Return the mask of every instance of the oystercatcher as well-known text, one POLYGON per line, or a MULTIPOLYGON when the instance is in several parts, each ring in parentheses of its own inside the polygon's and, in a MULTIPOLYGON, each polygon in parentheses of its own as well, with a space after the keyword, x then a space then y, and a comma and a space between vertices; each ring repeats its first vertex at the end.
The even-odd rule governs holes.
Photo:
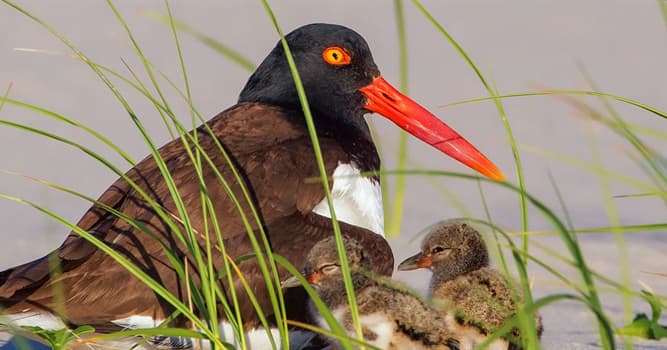
MULTIPOLYGON (((178 214, 177 202, 155 159, 149 155, 126 173, 131 182, 122 177, 111 185, 79 221, 78 227, 90 233, 122 255, 183 301, 191 294, 188 285, 170 259, 188 262, 191 286, 199 285, 201 272, 191 251, 205 248, 204 232, 210 232, 212 243, 217 244, 212 218, 215 214, 227 255, 234 259, 254 253, 241 213, 246 215, 254 235, 262 226, 273 252, 288 258, 296 267, 302 265, 306 254, 317 241, 332 234, 330 211, 321 183, 310 181, 319 175, 309 134, 283 47, 279 43, 253 73, 240 94, 238 103, 214 117, 192 132, 211 160, 202 160, 200 174, 187 151, 195 147, 175 139, 159 149, 188 215, 187 225, 199 236, 196 242, 185 244, 174 231, 187 221, 178 214), (202 208, 202 192, 211 200, 211 208, 202 208), (219 145, 238 172, 238 179, 219 145), (254 220, 251 206, 255 208, 260 220, 254 220), (167 215, 157 215, 156 205, 167 215), (248 200, 242 188, 248 188, 248 200)), ((350 28, 331 24, 310 24, 291 31, 286 38, 305 88, 317 131, 327 174, 333 177, 331 184, 334 208, 343 230, 366 248, 385 252, 386 259, 373 263, 375 272, 390 275, 393 269, 391 250, 384 238, 380 183, 377 176, 360 176, 362 172, 378 171, 380 160, 363 115, 373 112, 383 115, 413 135, 485 175, 497 179, 504 176, 486 157, 436 117, 389 85, 381 76, 365 40, 350 28)), ((72 231, 63 244, 46 257, 0 272, 0 304, 6 316, 16 324, 52 328, 92 324, 98 331, 155 326, 173 314, 174 308, 105 253, 72 231)), ((238 264, 264 315, 272 312, 266 283, 255 258, 238 264)), ((250 332, 259 326, 258 314, 241 283, 234 282, 244 329, 250 332)), ((225 257, 214 248, 211 253, 215 268, 222 271, 225 257)), ((234 338, 223 315, 219 315, 227 337, 234 338)), ((231 287, 223 277, 219 282, 227 298, 231 287)), ((179 318, 170 325, 185 326, 179 318)), ((287 306, 306 302, 298 299, 287 306)))

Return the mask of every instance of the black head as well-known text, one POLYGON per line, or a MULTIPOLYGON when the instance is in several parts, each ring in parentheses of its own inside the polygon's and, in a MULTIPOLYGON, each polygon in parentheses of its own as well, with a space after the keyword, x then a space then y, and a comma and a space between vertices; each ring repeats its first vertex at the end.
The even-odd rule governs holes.
MULTIPOLYGON (((339 25, 317 23, 306 25, 291 32, 285 37, 297 67, 306 92, 311 109, 315 116, 366 128, 362 114, 369 112, 364 109, 366 99, 358 89, 370 84, 380 73, 373 59, 366 41, 355 31, 339 25)), ((301 107, 288 63, 281 43, 280 41, 252 75, 240 95, 239 102, 260 102, 278 105, 299 111, 301 107)))
MULTIPOLYGON (((298 28, 285 36, 304 86, 313 116, 318 119, 318 128, 326 124, 329 131, 340 132, 347 130, 340 128, 347 126, 361 132, 365 139, 370 140, 370 133, 363 117, 364 113, 375 112, 382 115, 416 137, 485 175, 498 180, 505 179, 501 171, 471 144, 431 113, 393 87, 382 78, 366 42, 359 34, 343 26, 328 24, 311 24, 298 28)), ((288 63, 280 41, 249 79, 240 96, 239 102, 258 102, 281 106, 298 112, 302 110, 288 63)))

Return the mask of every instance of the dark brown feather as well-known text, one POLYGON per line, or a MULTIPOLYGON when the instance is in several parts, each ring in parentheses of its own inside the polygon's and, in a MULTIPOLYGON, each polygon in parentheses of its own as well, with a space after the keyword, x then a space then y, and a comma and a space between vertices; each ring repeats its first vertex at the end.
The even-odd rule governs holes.
MULTIPOLYGON (((250 209, 251 202, 257 209, 273 250, 289 259, 296 266, 302 266, 305 255, 315 242, 333 233, 329 219, 310 213, 312 209, 325 196, 320 183, 305 180, 319 176, 311 143, 299 113, 257 103, 241 103, 211 119, 208 124, 233 161, 250 193, 250 202, 244 198, 241 185, 235 178, 228 164, 207 131, 202 126, 197 132, 199 142, 238 200, 256 234, 259 226, 250 209)), ((65 318, 72 324, 92 324, 100 327, 109 326, 110 321, 132 315, 144 315, 163 320, 174 309, 111 258, 75 233, 71 233, 62 245, 52 253, 61 266, 62 274, 56 277, 47 257, 0 273, 0 304, 6 313, 56 309, 53 285, 62 284, 65 318)), ((133 187, 121 177, 98 200, 148 228, 150 235, 95 204, 83 217, 77 225, 115 249, 184 301, 187 294, 186 288, 168 259, 161 243, 182 259, 190 259, 189 266, 194 266, 191 255, 177 236, 133 187)), ((217 216, 227 252, 233 259, 253 252, 244 224, 226 189, 206 161, 202 161, 202 175, 217 216)), ((194 230, 202 235, 205 230, 198 176, 181 140, 175 140, 162 147, 160 152, 179 191, 194 230)), ((326 169, 330 175, 339 162, 351 162, 350 150, 339 140, 347 138, 359 151, 370 155, 360 167, 365 170, 377 168, 379 161, 372 142, 362 133, 351 130, 332 130, 323 125, 320 137, 326 169), (336 138, 326 137, 336 132, 336 138)), ((176 206, 155 160, 148 156, 127 173, 128 177, 160 205, 169 215, 178 216, 176 206)), ((394 259, 386 241, 382 237, 362 228, 341 224, 344 231, 383 257, 377 266, 379 273, 391 274, 394 259)), ((255 260, 249 260, 238 265, 255 289, 265 314, 270 314, 266 287, 255 260)), ((241 296, 240 307, 247 328, 256 326, 258 318, 243 290, 237 288, 241 296)), ((216 250, 213 257, 216 267, 222 269, 223 256, 216 250)), ((197 272, 192 268, 190 274, 197 284, 197 272)), ((205 242, 201 235, 196 243, 202 248, 205 242)), ((214 233, 214 228, 208 219, 208 231, 214 233)))

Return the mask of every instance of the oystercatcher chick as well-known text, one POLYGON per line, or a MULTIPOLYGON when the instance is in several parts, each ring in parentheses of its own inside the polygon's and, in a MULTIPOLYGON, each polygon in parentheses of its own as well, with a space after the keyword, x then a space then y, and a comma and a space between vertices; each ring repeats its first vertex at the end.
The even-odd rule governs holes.
MULTIPOLYGON (((384 277, 375 275, 372 271, 372 260, 380 260, 381 256, 370 259, 379 252, 368 251, 354 239, 344 238, 345 253, 349 263, 363 337, 365 342, 382 349, 458 349, 458 342, 455 335, 449 327, 443 314, 426 304, 406 288, 384 277)), ((317 243, 308 254, 303 272, 308 283, 313 286, 319 296, 345 331, 349 337, 356 337, 344 284, 341 266, 335 240, 332 236, 317 243)), ((310 315, 321 328, 330 329, 311 299, 309 306, 310 315)), ((293 276, 284 283, 285 287, 299 286, 298 280, 293 276)), ((330 339, 335 344, 337 340, 330 339)))
MULTIPOLYGON (((399 263, 398 270, 402 271, 426 268, 433 272, 429 288, 429 295, 436 307, 447 313, 450 326, 459 337, 461 349, 473 349, 485 340, 488 334, 492 333, 516 314, 516 306, 509 283, 502 274, 490 267, 488 250, 482 237, 477 230, 464 222, 445 222, 434 225, 422 241, 421 252, 399 263)), ((488 349, 520 349, 520 334, 518 329, 514 328, 511 333, 493 342, 488 349)), ((535 319, 539 338, 543 330, 540 316, 536 314, 535 319)), ((521 303, 520 291, 514 291, 519 298, 517 302, 521 303)))

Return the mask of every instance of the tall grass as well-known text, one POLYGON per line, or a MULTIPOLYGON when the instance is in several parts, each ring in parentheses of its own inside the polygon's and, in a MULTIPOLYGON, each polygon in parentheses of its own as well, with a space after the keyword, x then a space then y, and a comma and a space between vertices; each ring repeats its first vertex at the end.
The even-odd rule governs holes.
MULTIPOLYGON (((395 189, 393 195, 388 194, 388 185, 383 186, 383 197, 385 205, 385 211, 389 214, 385 220, 387 223, 385 231, 389 237, 400 233, 401 226, 403 215, 406 181, 406 177, 400 173, 395 177, 395 189)), ((394 9, 398 36, 399 52, 399 90, 405 94, 408 94, 408 60, 407 37, 404 12, 403 0, 394 0, 394 9)), ((404 130, 399 130, 399 139, 397 153, 397 161, 396 170, 406 169, 408 157, 408 135, 404 130)), ((383 183, 388 183, 383 179, 383 183)), ((381 175, 382 178, 386 176, 381 175)))
MULTIPOLYGON (((44 28, 69 48, 75 57, 91 69, 120 103, 156 160, 176 208, 174 213, 162 207, 124 173, 123 168, 137 164, 127 153, 101 133, 71 118, 32 104, 12 99, 9 87, 0 100, 0 109, 9 104, 43 117, 78 128, 100 141, 124 160, 122 165, 113 164, 98 152, 71 139, 23 123, 0 119, 0 127, 6 127, 57 141, 81 151, 125 180, 169 227, 197 266, 189 266, 187 258, 180 257, 163 241, 162 247, 181 279, 188 283, 188 297, 184 300, 177 297, 122 255, 94 236, 39 203, 1 192, 0 197, 33 208, 77 234, 110 256, 172 306, 175 311, 164 324, 152 329, 129 330, 87 339, 88 327, 76 332, 46 333, 33 329, 57 347, 119 337, 165 335, 196 338, 216 348, 248 348, 242 327, 244 321, 238 310, 238 296, 235 288, 228 288, 229 299, 221 287, 221 280, 231 286, 238 279, 261 318, 260 323, 267 331, 272 320, 278 325, 281 339, 270 339, 274 348, 289 348, 288 326, 297 324, 286 319, 286 310, 277 267, 283 267, 300 279, 331 327, 331 332, 300 324, 340 339, 344 349, 364 346, 350 273, 329 191, 331 179, 327 177, 307 97, 280 25, 268 2, 262 1, 267 17, 280 37, 293 76, 311 138, 323 188, 329 205, 349 302, 357 339, 348 337, 324 304, 299 273, 300 266, 292 266, 287 259, 272 253, 257 210, 252 203, 250 191, 221 144, 213 151, 222 153, 233 172, 234 179, 225 179, 218 170, 214 174, 236 206, 253 247, 253 255, 233 258, 227 255, 218 217, 203 177, 204 166, 216 169, 210 156, 199 144, 199 134, 188 131, 205 121, 195 105, 179 36, 184 34, 194 37, 245 69, 253 69, 253 63, 234 50, 175 18, 167 0, 164 4, 166 15, 156 15, 169 29, 180 68, 180 82, 159 70, 141 48, 141 38, 136 36, 112 0, 106 2, 131 44, 149 81, 143 82, 133 67, 126 65, 129 76, 113 70, 91 59, 73 43, 36 15, 9 0, 2 1, 44 28), (172 138, 182 142, 197 175, 205 225, 202 233, 193 227, 191 217, 158 147, 125 97, 128 87, 130 92, 137 92, 153 105, 172 138), (268 289, 274 320, 267 319, 238 265, 249 260, 257 261, 268 289), (177 92, 189 108, 191 125, 185 126, 177 118, 165 93, 168 87, 177 92), (218 326, 220 314, 224 316, 234 327, 235 342, 223 342, 218 326), (192 323, 192 329, 167 328, 167 321, 179 316, 187 318, 192 323), (216 258, 225 262, 220 272, 215 267, 216 258), (231 181, 240 185, 240 196, 233 191, 231 181), (109 77, 117 78, 124 86, 114 85, 109 77), (244 209, 244 204, 250 206, 250 216, 244 209)), ((502 94, 488 80, 463 47, 419 1, 413 0, 413 4, 443 37, 441 44, 453 46, 485 88, 489 96, 457 103, 474 103, 493 102, 504 125, 515 163, 516 183, 501 183, 471 175, 423 169, 408 157, 406 136, 400 135, 397 170, 385 169, 376 174, 385 178, 396 177, 396 192, 384 197, 393 199, 387 233, 400 233, 406 177, 421 176, 435 182, 443 177, 467 180, 471 186, 477 182, 486 211, 486 220, 469 219, 487 227, 494 233, 497 255, 502 268, 508 275, 512 274, 509 261, 502 253, 508 250, 515 265, 524 302, 516 316, 491 336, 489 341, 518 326, 526 336, 523 345, 529 349, 539 348, 533 313, 546 305, 571 300, 581 303, 597 320, 602 349, 615 349, 614 332, 619 326, 612 322, 601 301, 601 287, 623 296, 626 320, 632 315, 632 299, 642 296, 630 286, 627 258, 623 261, 621 283, 591 269, 576 235, 609 232, 615 233, 621 255, 625 254, 624 234, 629 232, 666 230, 667 223, 652 223, 630 226, 620 224, 608 183, 617 180, 633 186, 646 195, 661 197, 667 204, 667 161, 643 143, 641 137, 649 135, 667 142, 667 135, 626 121, 614 110, 609 100, 637 107, 666 119, 667 113, 640 102, 602 92, 595 86, 591 91, 573 90, 532 91, 524 93, 502 94), (515 138, 502 103, 505 98, 551 95, 563 98, 573 95, 589 95, 602 98, 607 114, 579 105, 584 114, 622 136, 632 148, 637 166, 645 170, 653 182, 647 183, 610 171, 599 161, 595 164, 582 164, 557 154, 531 149, 520 144, 515 138), (519 149, 550 158, 598 175, 610 219, 610 227, 576 228, 568 215, 566 202, 552 177, 551 183, 565 217, 561 218, 556 211, 530 193, 525 184, 519 149), (493 214, 486 206, 484 191, 490 185, 516 194, 521 230, 515 235, 494 223, 493 214), (551 223, 553 231, 539 233, 557 235, 566 247, 566 252, 558 252, 529 239, 530 232, 528 208, 533 208, 551 223), (567 287, 569 292, 533 298, 529 276, 529 263, 539 265, 567 287), (535 249, 574 268, 579 272, 579 279, 571 279, 534 254, 535 249), (520 238, 520 246, 513 241, 517 234, 520 238)), ((12 173, 42 185, 97 204, 144 234, 160 239, 139 221, 73 189, 27 175, 12 173)), ((394 6, 398 31, 401 91, 407 90, 407 33, 402 0, 395 0, 394 6)), ((452 201, 465 211, 465 207, 455 196, 452 201)), ((625 339, 625 346, 632 347, 632 339, 625 339)), ((664 2, 659 2, 664 14, 664 2)), ((205 132, 213 134, 205 125, 205 132)))

